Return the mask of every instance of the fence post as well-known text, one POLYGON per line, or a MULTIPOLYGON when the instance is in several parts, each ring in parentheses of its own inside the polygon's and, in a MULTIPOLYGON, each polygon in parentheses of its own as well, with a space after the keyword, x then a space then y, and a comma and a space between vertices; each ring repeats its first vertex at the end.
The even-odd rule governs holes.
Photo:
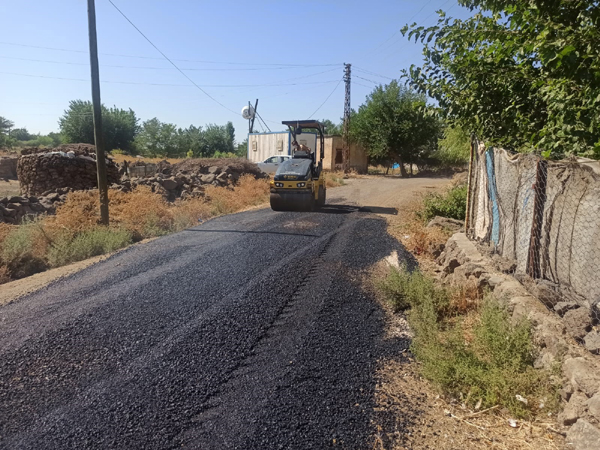
POLYGON ((546 160, 540 159, 537 164, 536 177, 534 188, 535 195, 534 200, 534 207, 532 225, 529 246, 527 269, 527 273, 532 279, 541 278, 540 259, 538 255, 540 247, 543 219, 544 208, 546 200, 547 172, 548 164, 546 160))
POLYGON ((468 174, 468 185, 466 205, 465 228, 465 234, 469 235, 468 234, 470 226, 472 209, 471 205, 472 195, 471 191, 472 187, 473 166, 475 150, 475 135, 471 133, 470 148, 469 173, 468 174))

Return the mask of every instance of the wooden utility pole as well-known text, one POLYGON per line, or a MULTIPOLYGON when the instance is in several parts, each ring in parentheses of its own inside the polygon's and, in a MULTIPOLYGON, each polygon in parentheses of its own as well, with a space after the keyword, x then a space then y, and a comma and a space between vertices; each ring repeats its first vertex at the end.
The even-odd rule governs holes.
POLYGON ((94 130, 96 153, 97 175, 100 203, 101 223, 105 225, 109 225, 109 212, 108 197, 107 174, 105 155, 104 138, 102 130, 102 123, 99 72, 96 25, 95 0, 88 0, 88 17, 90 57, 92 89, 93 115, 94 130))

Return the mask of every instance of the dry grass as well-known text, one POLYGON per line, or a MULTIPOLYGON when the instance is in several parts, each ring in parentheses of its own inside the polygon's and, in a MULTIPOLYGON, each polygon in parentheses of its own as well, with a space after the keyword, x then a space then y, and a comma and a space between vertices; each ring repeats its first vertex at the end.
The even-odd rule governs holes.
POLYGON ((120 248, 133 242, 182 230, 212 217, 235 212, 267 203, 269 194, 269 180, 257 180, 251 174, 241 178, 234 188, 207 186, 204 198, 181 200, 171 204, 145 186, 130 193, 109 190, 111 224, 108 229, 100 225, 99 202, 97 192, 74 192, 68 195, 66 202, 58 208, 55 216, 48 216, 29 223, 17 226, 0 224, 0 283, 27 276, 44 270, 50 266, 55 267, 120 248))
POLYGON ((435 257, 436 253, 452 234, 452 232, 438 227, 427 228, 425 222, 420 218, 423 205, 423 199, 419 198, 414 200, 408 207, 404 209, 402 216, 389 221, 388 232, 402 243, 405 247, 409 251, 419 258, 423 258, 431 260, 435 257))
POLYGON ((379 383, 376 392, 376 401, 380 406, 379 410, 394 414, 396 423, 392 426, 378 426, 376 434, 373 439, 373 449, 382 450, 431 449, 442 450, 478 450, 484 448, 503 450, 556 450, 564 448, 565 438, 557 432, 552 420, 516 421, 512 427, 509 421, 514 419, 507 411, 497 407, 490 409, 470 410, 459 402, 448 401, 419 376, 417 364, 394 360, 386 360, 378 372, 379 383), (401 433, 395 430, 405 430, 408 421, 411 434, 401 433))

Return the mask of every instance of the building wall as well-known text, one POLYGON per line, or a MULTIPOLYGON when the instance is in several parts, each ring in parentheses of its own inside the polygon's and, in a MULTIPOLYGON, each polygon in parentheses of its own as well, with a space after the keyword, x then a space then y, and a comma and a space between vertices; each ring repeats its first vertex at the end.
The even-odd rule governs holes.
MULTIPOLYGON (((261 162, 272 156, 291 155, 291 144, 292 138, 289 132, 285 131, 283 132, 261 133, 253 133, 248 135, 248 160, 256 163, 261 162)), ((306 145, 314 151, 317 147, 317 136, 313 133, 303 133, 297 137, 298 143, 306 145)))
MULTIPOLYGON (((329 170, 342 170, 342 157, 341 152, 343 148, 343 140, 341 136, 325 136, 325 156, 323 162, 324 169, 329 170)), ((367 155, 365 150, 357 144, 351 144, 350 149, 350 168, 357 171, 359 173, 367 173, 367 155)))

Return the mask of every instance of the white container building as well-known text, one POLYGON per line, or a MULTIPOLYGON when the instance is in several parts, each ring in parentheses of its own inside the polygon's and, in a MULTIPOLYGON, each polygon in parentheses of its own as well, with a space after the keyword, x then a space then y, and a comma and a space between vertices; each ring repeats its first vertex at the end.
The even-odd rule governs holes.
MULTIPOLYGON (((248 144, 247 157, 249 161, 257 163, 262 162, 272 156, 292 155, 292 134, 288 131, 282 131, 280 132, 256 133, 250 133, 248 136, 248 144)), ((318 151, 317 145, 318 141, 316 133, 305 132, 297 136, 298 143, 305 145, 313 151, 318 151)))

